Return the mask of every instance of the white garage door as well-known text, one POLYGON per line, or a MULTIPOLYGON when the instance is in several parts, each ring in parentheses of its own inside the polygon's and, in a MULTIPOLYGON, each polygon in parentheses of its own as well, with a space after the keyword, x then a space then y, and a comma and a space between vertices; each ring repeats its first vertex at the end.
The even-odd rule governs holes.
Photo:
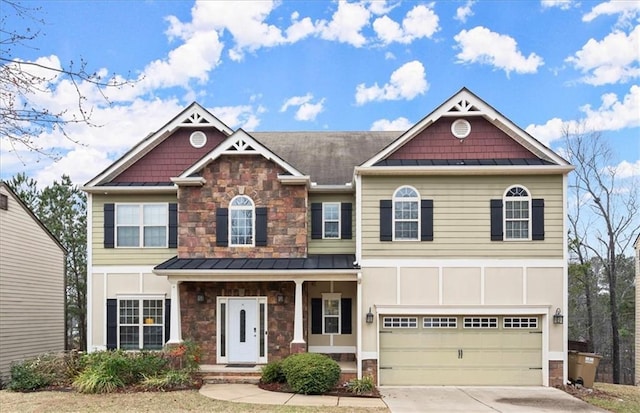
POLYGON ((380 341, 380 385, 386 385, 542 385, 542 334, 538 316, 383 316, 381 320, 380 341))

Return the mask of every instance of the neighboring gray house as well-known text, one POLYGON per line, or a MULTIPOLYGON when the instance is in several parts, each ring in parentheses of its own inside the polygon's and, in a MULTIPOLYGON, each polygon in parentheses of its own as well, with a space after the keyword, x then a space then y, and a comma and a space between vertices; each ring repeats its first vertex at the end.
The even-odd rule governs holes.
POLYGON ((4 182, 0 181, 0 378, 6 383, 12 362, 43 353, 64 350, 65 336, 65 258, 66 250, 34 214, 4 182))

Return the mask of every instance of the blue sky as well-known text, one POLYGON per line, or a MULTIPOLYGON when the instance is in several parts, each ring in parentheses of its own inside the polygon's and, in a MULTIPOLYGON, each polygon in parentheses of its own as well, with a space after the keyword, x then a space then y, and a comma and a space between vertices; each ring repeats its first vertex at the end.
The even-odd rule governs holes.
MULTIPOLYGON (((579 125, 602 134, 611 143, 616 157, 610 161, 622 178, 640 174, 640 1, 385 1, 342 2, 314 1, 253 2, 101 1, 32 1, 23 2, 27 7, 41 7, 37 15, 45 21, 40 37, 27 46, 12 49, 11 58, 60 66, 86 59, 90 69, 123 79, 137 80, 133 85, 107 92, 111 106, 90 86, 80 84, 93 111, 93 121, 102 127, 72 125, 66 130, 78 145, 53 132, 42 134, 39 144, 61 155, 57 162, 1 140, 0 178, 5 179, 23 171, 44 186, 66 173, 78 184, 85 183, 140 140, 163 125, 195 99, 233 129, 241 127, 248 131, 311 130, 403 130, 413 125, 464 86, 537 138, 561 153, 563 128, 579 125)), ((72 116, 77 98, 66 78, 43 73, 49 79, 32 101, 55 110, 67 109, 72 116)), ((22 28, 27 22, 14 18, 7 21, 7 28, 22 28)))

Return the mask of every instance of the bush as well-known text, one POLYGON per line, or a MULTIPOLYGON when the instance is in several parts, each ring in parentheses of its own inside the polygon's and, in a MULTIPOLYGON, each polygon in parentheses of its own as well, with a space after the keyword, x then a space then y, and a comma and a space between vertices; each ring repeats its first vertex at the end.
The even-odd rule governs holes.
POLYGON ((310 394, 321 394, 333 389, 339 380, 340 372, 340 368, 337 362, 324 355, 316 353, 298 353, 290 356, 283 360, 282 365, 282 370, 286 378, 287 383, 295 393, 310 394))
POLYGON ((262 367, 261 372, 262 370, 261 382, 266 383, 282 383, 286 382, 286 378, 282 370, 282 361, 273 361, 262 367))
POLYGON ((149 390, 166 390, 178 387, 187 386, 192 384, 192 380, 191 373, 187 369, 183 370, 169 370, 160 375, 148 376, 144 377, 141 383, 142 386, 149 390))
POLYGON ((199 345, 190 340, 186 340, 179 345, 170 347, 165 349, 165 353, 169 360, 171 367, 178 370, 186 369, 192 372, 199 370, 199 365, 201 353, 199 345))
POLYGON ((11 365, 10 373, 11 377, 7 387, 13 391, 23 392, 36 390, 43 387, 50 385, 52 380, 51 377, 42 371, 38 370, 37 365, 30 360, 26 360, 11 365))
POLYGON ((62 353, 58 353, 44 354, 12 364, 11 369, 11 377, 7 387, 14 391, 33 391, 50 385, 62 386, 69 385, 78 374, 80 367, 79 362, 80 358, 77 352, 62 353))
POLYGON ((354 379, 350 380, 347 384, 347 389, 351 392, 357 394, 372 393, 375 387, 375 385, 372 376, 366 376, 361 379, 354 379))

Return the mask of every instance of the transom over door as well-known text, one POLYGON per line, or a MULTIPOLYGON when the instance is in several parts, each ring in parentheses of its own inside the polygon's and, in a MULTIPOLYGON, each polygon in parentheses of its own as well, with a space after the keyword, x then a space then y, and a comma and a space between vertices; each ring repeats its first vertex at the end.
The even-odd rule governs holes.
POLYGON ((256 363, 259 357, 258 350, 257 300, 255 299, 229 299, 228 304, 229 308, 228 313, 228 354, 229 362, 234 363, 256 363))
POLYGON ((441 317, 419 316, 399 317, 395 316, 381 318, 380 343, 380 385, 542 385, 542 334, 538 316, 484 316, 480 317, 452 316, 441 317))

